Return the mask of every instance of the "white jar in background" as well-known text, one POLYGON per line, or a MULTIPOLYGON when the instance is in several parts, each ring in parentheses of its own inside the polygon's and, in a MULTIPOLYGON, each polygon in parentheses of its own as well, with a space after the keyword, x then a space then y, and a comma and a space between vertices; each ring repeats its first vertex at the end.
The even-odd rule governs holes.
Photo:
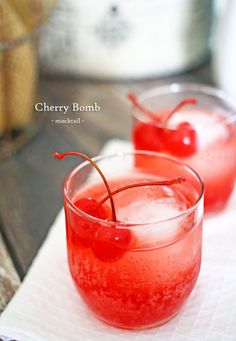
POLYGON ((117 1, 111 0, 62 0, 57 5, 47 25, 42 32, 40 46, 40 58, 43 69, 48 73, 64 74, 106 79, 123 79, 152 77, 180 72, 198 65, 207 59, 209 52, 209 39, 212 17, 212 0, 121 0, 117 1))
POLYGON ((229 0, 222 2, 225 6, 221 7, 221 11, 219 14, 215 35, 213 47, 213 65, 214 77, 219 86, 232 95, 236 97, 236 0, 229 0))

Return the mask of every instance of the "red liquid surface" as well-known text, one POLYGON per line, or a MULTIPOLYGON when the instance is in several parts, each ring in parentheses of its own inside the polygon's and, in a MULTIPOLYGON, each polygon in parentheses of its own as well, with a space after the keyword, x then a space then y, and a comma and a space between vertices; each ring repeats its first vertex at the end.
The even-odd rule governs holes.
POLYGON ((204 200, 206 212, 213 212, 218 211, 224 208, 233 190, 236 177, 236 129, 234 125, 226 122, 224 118, 213 113, 205 111, 199 111, 191 109, 185 109, 180 114, 176 113, 167 124, 165 128, 161 127, 159 123, 157 125, 154 120, 145 123, 137 121, 134 122, 133 135, 133 141, 135 149, 140 150, 149 150, 164 153, 180 159, 192 167, 202 176, 205 187, 205 196, 204 200), (176 135, 176 126, 184 122, 190 122, 194 130, 187 133, 187 140, 181 145, 180 139, 185 132, 182 131, 176 135))
MULTIPOLYGON (((191 203, 191 191, 187 197, 176 188, 165 187, 145 188, 137 188, 125 191, 114 196, 115 203, 118 220, 123 220, 136 223, 153 222, 148 226, 137 227, 130 229, 103 226, 99 221, 93 221, 79 215, 73 211, 65 204, 67 235, 68 257, 70 270, 76 286, 80 294, 89 307, 99 319, 118 327, 131 329, 152 327, 164 323, 177 313, 191 292, 198 276, 201 260, 201 221, 194 227, 195 218, 193 213, 183 219, 165 222, 156 226, 155 221, 173 216, 189 207, 191 203)), ((94 185, 81 191, 75 199, 75 204, 81 208, 81 198, 92 198, 99 201, 107 194, 103 185, 94 185)), ((139 180, 143 182, 146 178, 142 175, 134 177, 120 178, 109 180, 112 190, 139 180)), ((110 218, 111 213, 108 200, 96 214, 101 218, 105 216, 110 218)))

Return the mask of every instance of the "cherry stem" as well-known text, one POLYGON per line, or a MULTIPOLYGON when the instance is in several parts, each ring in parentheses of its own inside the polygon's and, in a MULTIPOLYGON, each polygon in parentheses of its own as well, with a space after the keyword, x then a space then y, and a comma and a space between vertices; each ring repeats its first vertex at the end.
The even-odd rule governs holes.
POLYGON ((153 113, 148 110, 138 102, 137 97, 136 95, 130 92, 129 92, 127 96, 129 100, 130 100, 134 107, 141 111, 142 112, 148 115, 153 113))
MULTIPOLYGON (((176 184, 180 184, 185 181, 186 181, 185 178, 181 177, 180 177, 169 180, 159 181, 149 181, 137 183, 135 183, 119 188, 118 189, 111 192, 111 195, 114 196, 114 195, 126 190, 139 187, 150 186, 168 186, 176 184)), ((101 206, 109 199, 109 195, 107 195, 100 201, 98 205, 94 210, 95 211, 101 206)))
POLYGON ((105 176, 101 170, 98 166, 92 159, 85 155, 81 153, 77 152, 69 152, 61 154, 54 152, 53 155, 54 156, 58 158, 59 160, 65 158, 63 157, 72 156, 78 156, 86 160, 87 161, 97 170, 103 181, 108 193, 106 201, 108 199, 110 199, 110 201, 112 212, 112 219, 115 223, 117 221, 115 208, 114 201, 112 196, 112 192, 105 176))
MULTIPOLYGON (((193 105, 197 104, 197 100, 194 98, 190 98, 183 100, 176 105, 172 110, 165 115, 164 115, 162 119, 162 123, 163 125, 166 124, 169 119, 177 112, 183 107, 190 104, 193 105)), ((139 103, 136 95, 132 93, 128 93, 127 97, 130 100, 134 107, 141 111, 142 113, 147 114, 147 115, 152 118, 157 116, 156 115, 155 113, 148 110, 143 106, 139 103)))
POLYGON ((168 113, 162 118, 162 122, 163 124, 167 123, 167 122, 173 115, 174 114, 177 112, 183 107, 190 104, 193 105, 197 104, 197 100, 194 98, 190 98, 183 100, 176 105, 176 107, 175 107, 168 113))

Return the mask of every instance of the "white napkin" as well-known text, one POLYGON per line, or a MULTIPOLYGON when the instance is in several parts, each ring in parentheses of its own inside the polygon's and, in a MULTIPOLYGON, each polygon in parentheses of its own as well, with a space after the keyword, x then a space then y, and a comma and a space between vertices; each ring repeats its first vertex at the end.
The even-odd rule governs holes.
MULTIPOLYGON (((105 341, 118 341, 122 340, 133 341, 197 341, 236 341, 236 210, 236 192, 235 192, 225 212, 206 219, 204 227, 203 262, 198 282, 189 299, 178 315, 166 324, 157 328, 141 331, 129 331, 113 328, 97 320, 84 305, 73 284, 68 271, 66 255, 64 213, 60 212, 46 240, 41 248, 20 288, 2 315, 0 322, 0 340, 2 335, 21 341, 105 341)), ((131 149, 130 144, 115 140, 109 143, 103 153, 114 152, 131 149)))

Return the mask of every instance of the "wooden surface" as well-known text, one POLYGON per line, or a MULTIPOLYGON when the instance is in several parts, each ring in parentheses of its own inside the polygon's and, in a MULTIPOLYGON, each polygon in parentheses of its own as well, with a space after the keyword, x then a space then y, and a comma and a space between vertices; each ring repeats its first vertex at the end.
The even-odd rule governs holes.
MULTIPOLYGON (((51 120, 66 118, 62 113, 41 113, 44 123, 38 134, 21 150, 15 155, 0 164, 0 227, 4 242, 18 274, 22 279, 44 239, 53 221, 63 204, 62 195, 62 189, 63 181, 67 173, 78 163, 78 159, 69 159, 60 162, 52 158, 52 151, 60 151, 77 150, 93 156, 99 152, 105 142, 111 138, 117 138, 128 139, 130 135, 131 123, 130 109, 125 95, 129 89, 138 93, 143 90, 151 87, 175 81, 210 82, 209 67, 205 66, 193 72, 172 78, 136 82, 118 83, 91 81, 83 81, 57 78, 51 79, 41 78, 40 85, 40 102, 46 102, 50 105, 71 105, 74 101, 82 105, 89 105, 97 102, 101 108, 100 112, 69 113, 69 117, 81 117, 85 122, 78 124, 57 124, 51 120)), ((6 303, 19 283, 19 281, 0 238, 0 290, 0 311, 6 303), (6 278, 1 277, 1 273, 9 273, 6 278)))
POLYGON ((15 269, 10 256, 7 251, 3 241, 0 234, 0 314, 4 309, 11 298, 15 291, 18 287, 20 283, 20 280, 15 269))

